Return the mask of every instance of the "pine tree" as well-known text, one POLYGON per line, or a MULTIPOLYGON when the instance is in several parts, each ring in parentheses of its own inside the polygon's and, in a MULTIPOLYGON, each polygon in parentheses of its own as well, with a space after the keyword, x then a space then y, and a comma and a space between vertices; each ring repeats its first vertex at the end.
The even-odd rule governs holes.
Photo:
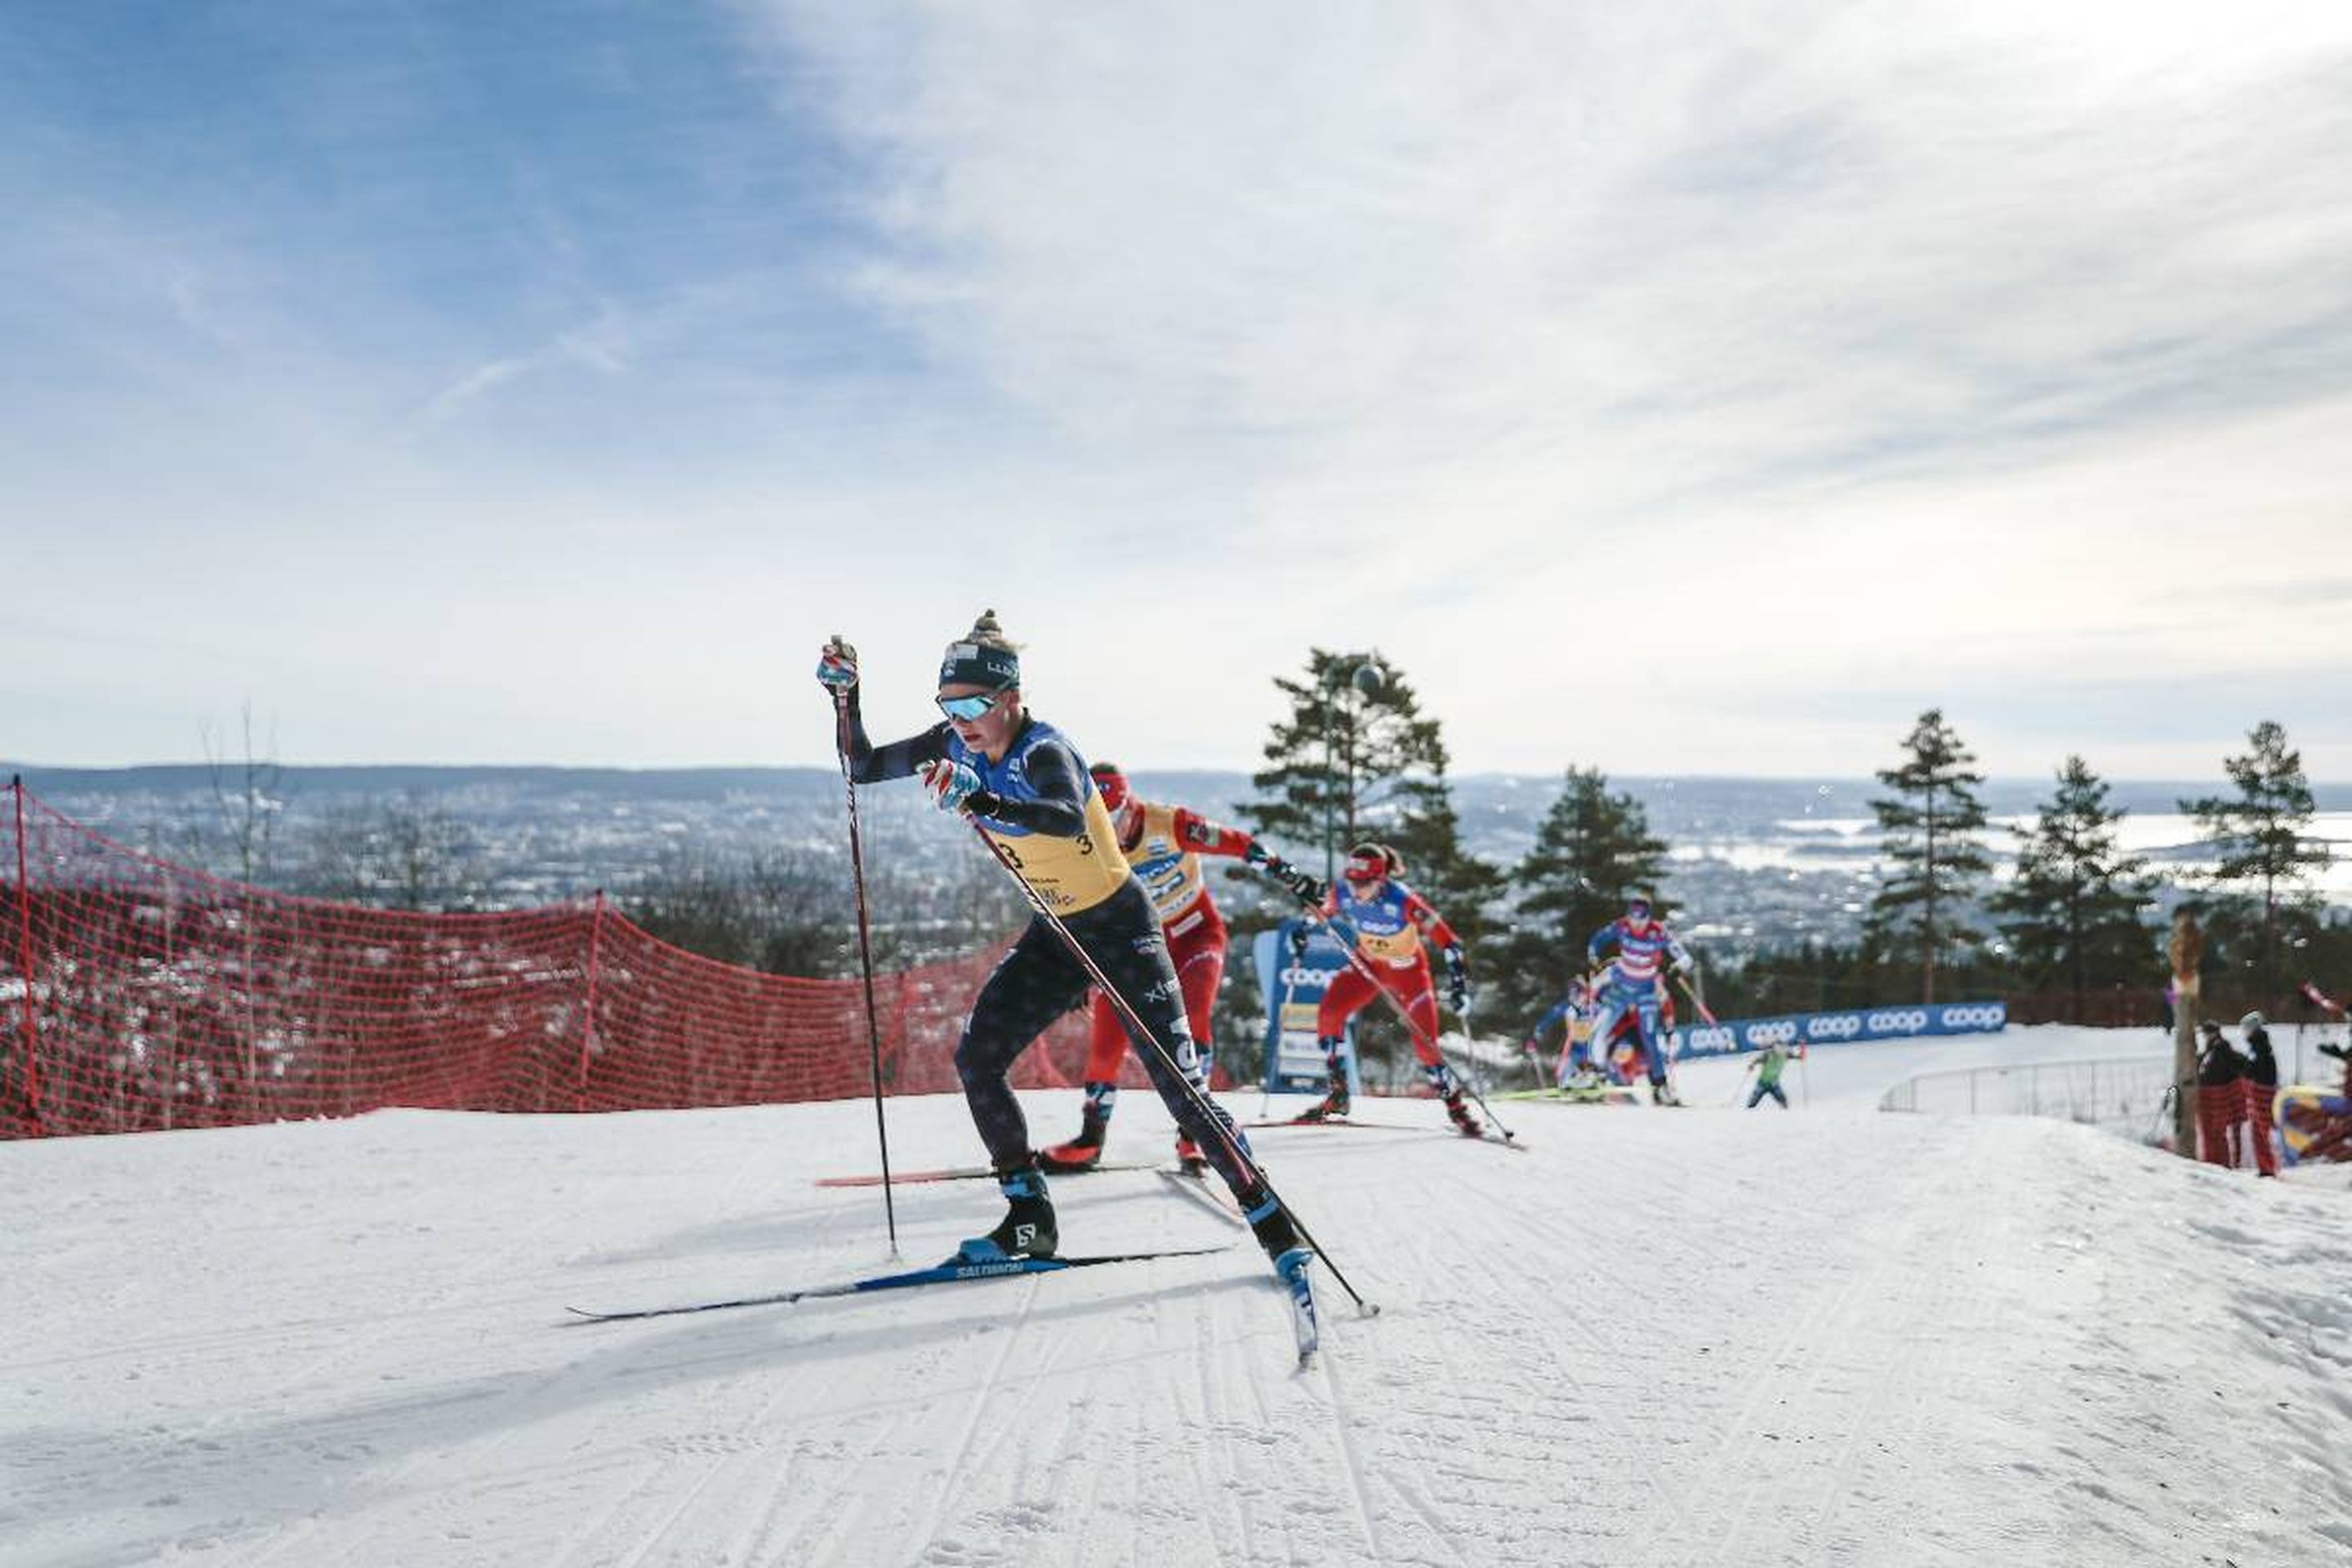
POLYGON ((1538 826, 1533 847, 1512 874, 1517 914, 1504 951, 1498 1002, 1514 1014, 1548 1007, 1584 969, 1585 946, 1594 931, 1622 913, 1626 896, 1636 890, 1649 891, 1661 919, 1669 911, 1658 894, 1667 846, 1649 833, 1644 807, 1630 795, 1611 793, 1602 772, 1571 767, 1565 773, 1562 788, 1538 826))
POLYGON ((2182 811, 2196 817, 2221 858, 2210 879, 2219 886, 2260 880, 2263 997, 2275 998, 2283 884, 2287 885, 2289 911, 2308 917, 2312 900, 2294 885, 2330 864, 2333 857, 2324 842, 2305 837, 2316 807, 2298 752, 2288 749, 2284 727, 2265 720, 2249 732, 2252 752, 2225 759, 2225 768, 2240 795, 2181 800, 2182 811))
POLYGON ((2116 827, 2127 813, 2106 805, 2109 785, 2075 754, 2059 771, 2054 796, 2041 806, 2033 826, 2012 828, 2019 841, 2015 878, 1988 901, 1993 911, 2011 917, 1997 922, 2012 947, 2015 960, 2037 986, 2063 975, 2071 991, 2073 1020, 2082 1022, 2085 994, 2090 985, 2152 981, 2157 946, 2153 933, 2141 922, 2140 912, 2153 899, 2153 884, 2142 875, 2147 860, 2119 852, 2116 827))
POLYGON ((1338 655, 1312 648, 1306 679, 1276 678, 1291 711, 1274 724, 1262 752, 1269 765, 1251 778, 1260 796, 1238 807, 1238 815, 1256 832, 1279 844, 1324 846, 1323 868, 1328 874, 1349 845, 1373 838, 1395 847, 1407 860, 1406 879, 1457 926, 1475 925, 1500 886, 1500 872, 1465 851, 1446 773, 1448 759, 1438 720, 1423 717, 1415 692, 1400 671, 1372 657, 1338 655))
MULTIPOLYGON (((1391 846, 1407 862, 1403 879, 1438 908, 1469 950, 1475 984, 1484 986, 1493 969, 1478 952, 1486 907, 1501 891, 1501 873, 1465 849, 1445 771, 1449 763, 1439 721, 1423 716, 1412 686, 1396 668, 1373 656, 1336 654, 1314 647, 1304 679, 1275 678, 1290 710, 1273 724, 1263 752, 1269 766, 1252 775, 1259 797, 1237 806, 1237 814, 1253 830, 1304 864, 1328 870, 1356 842, 1370 838, 1391 846), (1327 846, 1323 857, 1309 856, 1307 846, 1327 846)), ((1370 1009, 1360 1016, 1368 1059, 1391 1052, 1403 1037, 1384 1026, 1384 1009, 1370 1009)))
POLYGON ((1924 711, 1904 743, 1909 756, 1902 765, 1875 774, 1896 796, 1870 803, 1881 826, 1883 852, 1894 865, 1874 898, 1865 926, 1866 945, 1914 951, 1919 959, 1923 1001, 1933 1003, 1937 963, 1947 944, 1971 945, 1981 937, 1965 923, 1964 909, 1990 866, 1979 843, 1971 835, 1985 827, 1985 810, 1973 792, 1984 777, 1969 767, 1976 760, 1936 708, 1924 711))

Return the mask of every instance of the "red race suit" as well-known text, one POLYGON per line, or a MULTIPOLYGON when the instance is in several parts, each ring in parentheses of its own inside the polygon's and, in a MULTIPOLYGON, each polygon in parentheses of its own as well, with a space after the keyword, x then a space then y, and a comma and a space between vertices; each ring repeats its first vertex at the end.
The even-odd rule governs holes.
MULTIPOLYGON (((1439 1067, 1444 1059, 1436 1043, 1440 1024, 1433 977, 1423 944, 1424 938, 1443 949, 1458 946, 1455 934, 1430 903, 1396 879, 1388 877, 1369 898, 1358 895, 1355 885, 1342 882, 1333 887, 1323 906, 1324 916, 1354 931, 1359 953, 1380 984, 1403 1007, 1417 1059, 1426 1068, 1439 1067)), ((1318 1015, 1318 1036, 1328 1043, 1341 1037, 1348 1021, 1375 996, 1373 983, 1353 965, 1337 972, 1322 997, 1318 1015)))
MULTIPOLYGON (((1228 931, 1210 895, 1199 857, 1244 858, 1255 842, 1251 834, 1210 821, 1186 808, 1131 799, 1115 818, 1122 850, 1155 908, 1175 967, 1192 1037, 1204 1052, 1212 1047, 1211 1015, 1225 963, 1228 931)), ((1089 1054, 1083 1079, 1089 1083, 1114 1083, 1129 1043, 1111 1002, 1097 991, 1091 1002, 1089 1054)))

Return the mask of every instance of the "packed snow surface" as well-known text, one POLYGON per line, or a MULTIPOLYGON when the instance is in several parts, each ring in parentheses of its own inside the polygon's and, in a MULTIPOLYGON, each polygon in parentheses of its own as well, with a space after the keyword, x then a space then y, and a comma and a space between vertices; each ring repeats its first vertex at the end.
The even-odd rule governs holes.
MULTIPOLYGON (((1148 1171, 1056 1183, 1067 1251, 1236 1243, 1215 1256, 646 1322, 567 1325, 564 1306, 626 1307, 754 1293, 891 1270, 879 1192, 812 1184, 875 1165, 870 1103, 561 1119, 433 1114, 0 1146, 0 1561, 18 1568, 164 1563, 261 1568, 407 1565, 1363 1563, 2273 1565, 2352 1563, 2352 1197, 2328 1179, 2258 1183, 2064 1122, 1890 1116, 1868 1109, 1885 1084, 1974 1051, 2125 1055, 2162 1046, 2152 1032, 2015 1031, 1997 1042, 1817 1052, 1807 1110, 1727 1110, 1738 1063, 1687 1070, 1691 1110, 1501 1104, 1529 1152, 1458 1141, 1426 1100, 1366 1108, 1405 1130, 1272 1129, 1255 1136, 1275 1178, 1381 1314, 1362 1318, 1324 1271, 1325 1351, 1301 1373, 1272 1275, 1240 1232, 1148 1171)), ((906 1263, 932 1262, 999 1213, 992 1187, 971 1183, 900 1188, 898 1224, 906 1263)), ((979 1152, 958 1100, 893 1101, 892 1150, 901 1168, 973 1162, 979 1152)), ((1114 1127, 1115 1156, 1160 1152, 1167 1124, 1149 1095, 1127 1095, 1114 1127)), ((1075 1095, 1030 1097, 1040 1142, 1076 1126, 1075 1095)))

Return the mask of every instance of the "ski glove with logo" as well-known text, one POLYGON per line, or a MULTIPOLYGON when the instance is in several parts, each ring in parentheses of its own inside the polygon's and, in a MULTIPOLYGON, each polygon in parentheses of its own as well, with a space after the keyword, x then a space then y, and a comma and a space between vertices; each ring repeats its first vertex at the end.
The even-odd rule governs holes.
POLYGON ((845 693, 854 689, 859 681, 856 649, 836 635, 824 646, 815 676, 828 689, 837 693, 845 693))
POLYGON ((923 764, 920 770, 921 781, 938 809, 970 816, 994 798, 982 785, 979 776, 966 764, 939 759, 923 764))
POLYGON ((1444 949, 1444 955, 1446 965, 1449 1004, 1457 1015, 1467 1014, 1471 998, 1465 961, 1458 945, 1444 949))
POLYGON ((1309 945, 1309 936, 1306 927, 1302 924, 1293 926, 1288 934, 1288 944, 1294 958, 1303 960, 1309 945))

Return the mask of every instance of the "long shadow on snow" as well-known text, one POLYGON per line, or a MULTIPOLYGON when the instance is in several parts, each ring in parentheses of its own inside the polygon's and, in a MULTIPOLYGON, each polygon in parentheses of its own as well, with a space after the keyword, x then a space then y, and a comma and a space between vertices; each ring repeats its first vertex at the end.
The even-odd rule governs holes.
MULTIPOLYGON (((1219 1279, 1148 1287, 1018 1311, 1008 1287, 1021 1279, 1049 1290, 1051 1276, 1026 1276, 952 1286, 970 1294, 973 1310, 926 1323, 887 1308, 912 1300, 836 1298, 694 1318, 655 1331, 639 1324, 562 1324, 569 1342, 606 1344, 551 1372, 478 1376, 411 1396, 360 1403, 333 1413, 236 1427, 208 1426, 201 1448, 154 1427, 132 1436, 115 1429, 56 1427, 17 1433, 0 1446, 0 1468, 28 1475, 24 1458, 36 1457, 55 1473, 26 1485, 15 1502, 43 1520, 137 1515, 161 1500, 189 1521, 143 1541, 110 1542, 73 1562, 127 1563, 149 1561, 168 1544, 198 1536, 243 1541, 279 1525, 350 1512, 387 1499, 437 1491, 377 1474, 415 1455, 446 1451, 456 1431, 470 1445, 489 1435, 565 1417, 614 1399, 643 1397, 646 1391, 755 1373, 798 1380, 769 1442, 786 1444, 807 1424, 974 1393, 982 1380, 963 1362, 954 1383, 894 1382, 895 1394, 846 1405, 827 1405, 817 1372, 827 1359, 877 1350, 901 1351, 968 1337, 985 1324, 1025 1326, 1117 1313, 1179 1289, 1188 1296, 1266 1288, 1272 1279, 1252 1248, 1234 1248, 1240 1269, 1219 1279)), ((1142 1350, 1087 1363, 1056 1361, 1052 1376, 1109 1367, 1166 1352, 1142 1350)), ((1267 1332, 1287 1342, 1288 1329, 1268 1296, 1267 1332)))
MULTIPOLYGON (((670 1260, 694 1255, 730 1255, 750 1252, 804 1252, 813 1244, 870 1240, 883 1228, 880 1198, 868 1189, 850 1189, 853 1200, 788 1209, 748 1221, 740 1216, 693 1226, 628 1248, 581 1254, 565 1260, 563 1267, 598 1268, 670 1260)), ((1064 1247, 1074 1254, 1163 1244, 1097 1232, 1089 1219, 1074 1235, 1072 1216, 1088 1216, 1145 1200, 1171 1213, 1196 1214, 1192 1200, 1172 1194, 1149 1171, 1052 1178, 1051 1192, 1062 1225, 1064 1247), (1113 1178, 1123 1175, 1139 1180, 1114 1184, 1113 1178)), ((915 1187, 923 1196, 911 1199, 902 1188, 896 1206, 902 1246, 910 1258, 930 1258, 925 1245, 943 1258, 961 1236, 986 1229, 1003 1212, 999 1196, 984 1181, 915 1187), (925 1232, 935 1232, 928 1243, 918 1238, 925 1232)), ((1217 1234, 1203 1229, 1203 1244, 1217 1234)))

